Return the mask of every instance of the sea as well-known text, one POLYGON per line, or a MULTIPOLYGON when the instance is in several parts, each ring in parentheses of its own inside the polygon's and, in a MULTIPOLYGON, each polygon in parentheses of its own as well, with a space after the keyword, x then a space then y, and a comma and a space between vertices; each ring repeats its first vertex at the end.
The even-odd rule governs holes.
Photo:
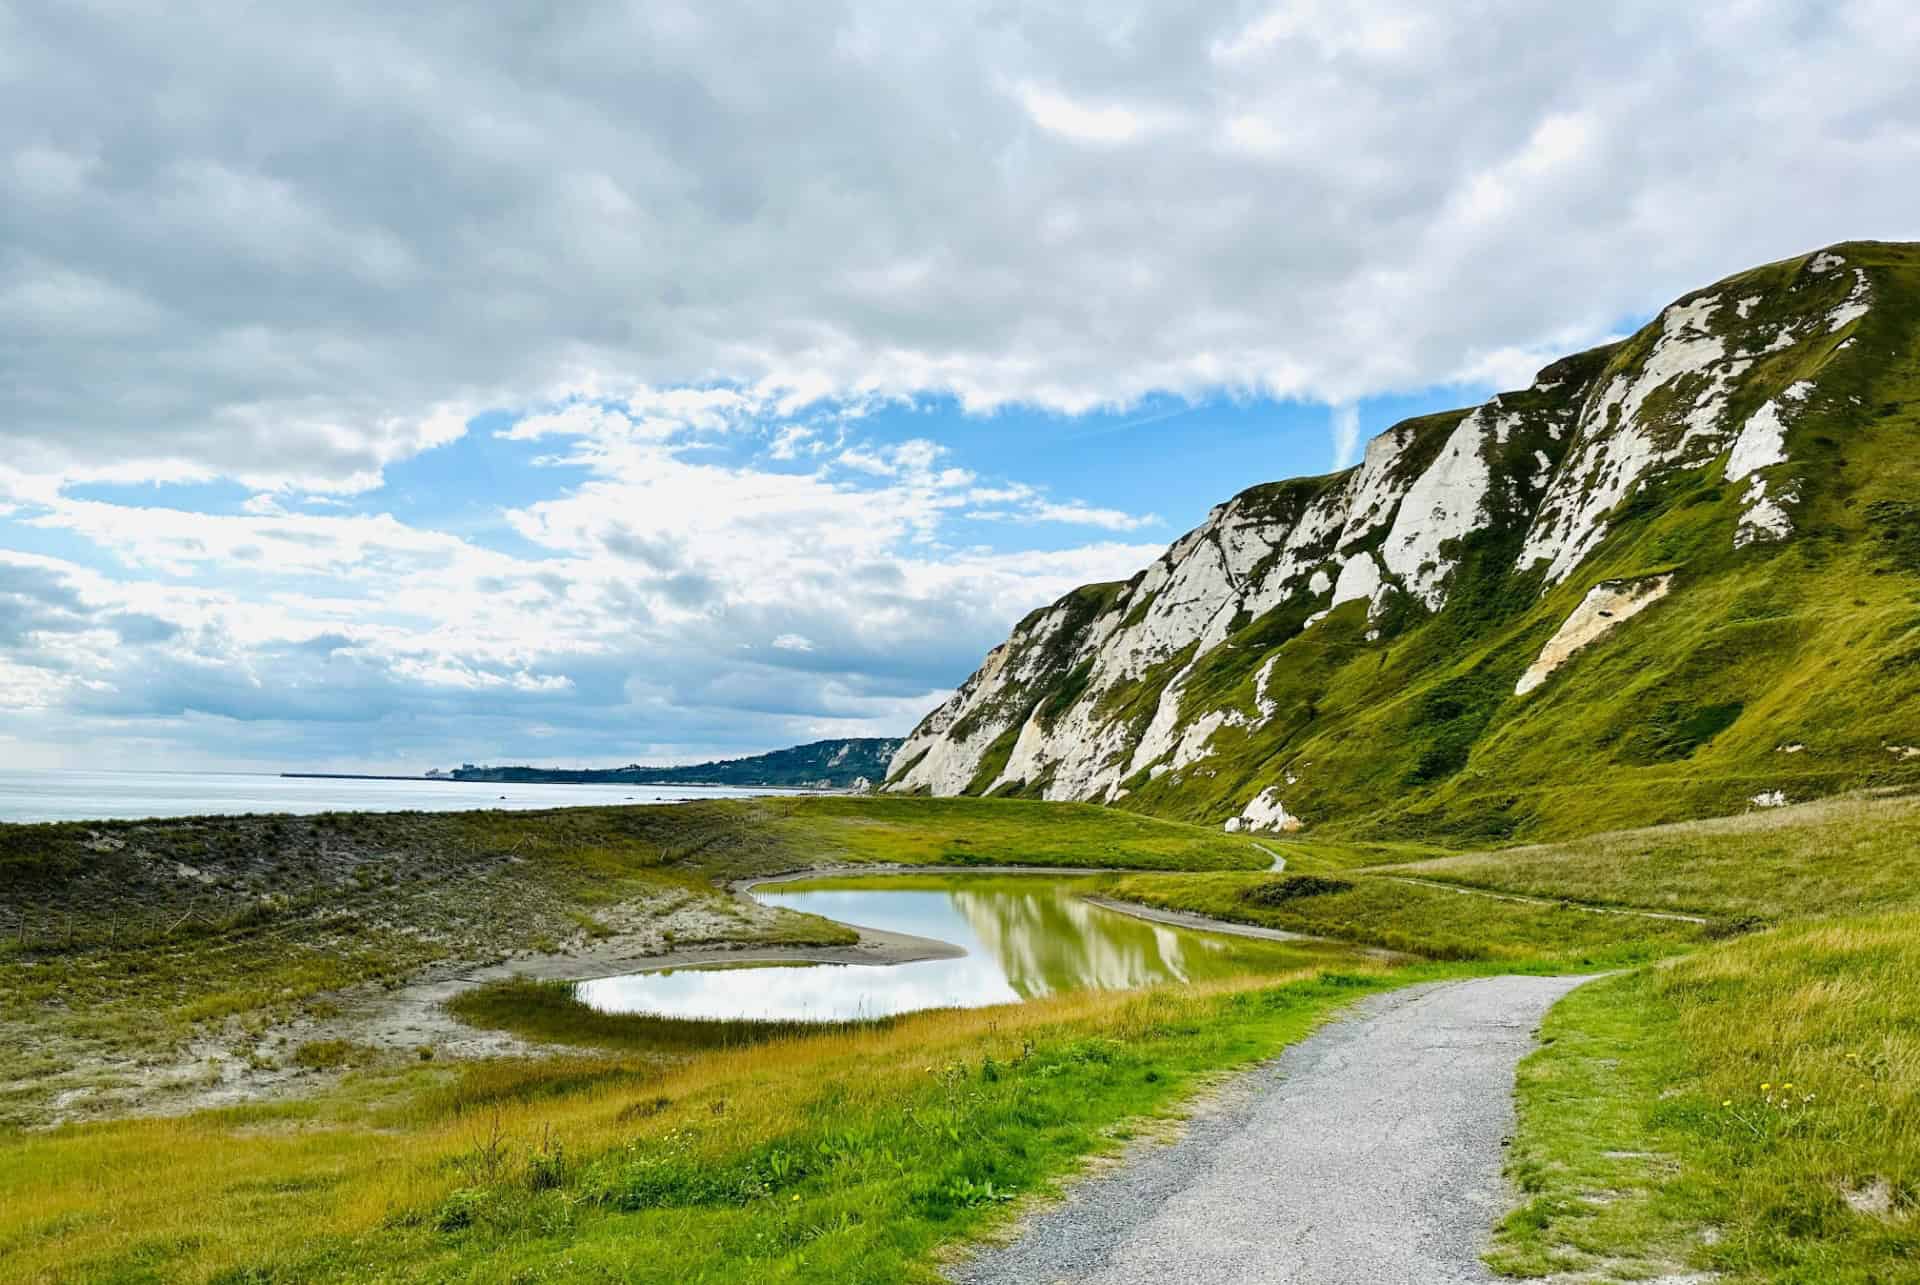
POLYGON ((15 770, 0 768, 0 823, 151 818, 272 813, 308 814, 331 811, 408 811, 523 810, 583 806, 663 804, 694 800, 802 793, 807 791, 680 785, 664 786, 488 783, 422 779, 311 779, 262 774, 145 771, 15 770))

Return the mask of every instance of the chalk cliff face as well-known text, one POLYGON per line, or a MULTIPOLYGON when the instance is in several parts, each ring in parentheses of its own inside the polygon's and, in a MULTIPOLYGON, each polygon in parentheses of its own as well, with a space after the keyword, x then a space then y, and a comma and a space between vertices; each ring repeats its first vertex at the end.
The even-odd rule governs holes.
MULTIPOLYGON (((1678 300, 1633 338, 1551 364, 1531 386, 1469 409, 1402 422, 1369 442, 1360 465, 1339 474, 1256 486, 1225 503, 1128 583, 1088 586, 1029 616, 945 705, 929 714, 893 757, 889 790, 1008 794, 1121 804, 1257 831, 1359 820, 1413 832, 1512 834, 1554 828, 1557 809, 1544 797, 1587 769, 1563 760, 1554 774, 1516 743, 1553 703, 1601 739, 1585 754, 1646 793, 1656 780, 1685 777, 1697 808, 1731 800, 1747 779, 1703 788, 1715 752, 1750 740, 1799 710, 1775 702, 1761 727, 1761 692, 1716 694, 1730 675, 1750 684, 1777 681, 1806 646, 1817 608, 1797 599, 1772 619, 1805 617, 1797 636, 1742 650, 1739 665, 1699 681, 1676 677, 1725 594, 1749 583, 1793 596, 1810 567, 1787 552, 1802 532, 1836 562, 1828 573, 1890 586, 1874 556, 1916 495, 1915 342, 1920 250, 1858 243, 1754 270, 1678 300), (1610 664, 1632 638, 1655 667, 1590 689, 1571 676, 1610 664), (1495 824, 1469 820, 1490 788, 1508 797, 1495 824), (1673 734, 1609 716, 1606 706, 1685 726, 1673 734), (1615 626, 1612 594, 1647 614, 1615 626), (1652 628, 1667 615, 1689 627, 1652 628)), ((1862 733, 1920 739, 1874 715, 1848 735, 1849 781, 1891 761, 1851 743, 1862 733)))

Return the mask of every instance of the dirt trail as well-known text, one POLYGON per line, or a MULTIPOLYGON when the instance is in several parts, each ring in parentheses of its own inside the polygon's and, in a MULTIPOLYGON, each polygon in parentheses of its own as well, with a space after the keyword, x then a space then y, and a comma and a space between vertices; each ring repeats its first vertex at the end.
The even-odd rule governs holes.
POLYGON ((1063 1205, 1030 1221, 1015 1241, 951 1271, 953 1280, 975 1285, 1138 1285, 1174 1281, 1197 1285, 1461 1285, 1494 1280, 1479 1258, 1508 1196, 1501 1175, 1502 1145, 1511 1130, 1513 1074, 1547 1008, 1586 979, 1513 976, 1414 987, 1364 1000, 1341 1019, 1230 1086, 1169 1146, 1145 1145, 1112 1172, 1080 1185, 1063 1205))

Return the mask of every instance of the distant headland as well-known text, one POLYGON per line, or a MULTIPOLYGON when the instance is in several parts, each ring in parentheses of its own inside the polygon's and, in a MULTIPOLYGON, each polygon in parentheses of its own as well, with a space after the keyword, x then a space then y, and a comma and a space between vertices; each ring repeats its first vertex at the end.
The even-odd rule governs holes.
POLYGON ((418 776, 311 772, 285 772, 287 778, 463 781, 480 783, 669 785, 709 785, 829 789, 862 789, 885 779, 891 759, 902 742, 897 738, 845 738, 815 742, 743 758, 677 766, 632 765, 606 769, 579 769, 463 764, 455 769, 432 769, 418 776))

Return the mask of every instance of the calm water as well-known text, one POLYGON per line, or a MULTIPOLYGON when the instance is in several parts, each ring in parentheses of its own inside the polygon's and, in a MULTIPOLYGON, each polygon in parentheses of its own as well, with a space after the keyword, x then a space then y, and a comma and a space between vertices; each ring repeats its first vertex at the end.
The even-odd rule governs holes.
POLYGON ((628 803, 669 803, 686 799, 736 797, 792 791, 735 789, 730 787, 598 785, 530 785, 442 781, 322 780, 282 778, 270 775, 145 772, 32 771, 0 770, 0 822, 115 819, 257 813, 313 813, 329 811, 455 811, 479 809, 531 809, 628 803))
POLYGON ((762 901, 855 924, 928 937, 966 947, 966 957, 893 966, 815 965, 689 969, 630 975, 579 983, 576 994, 602 1011, 656 1013, 675 1016, 822 1020, 887 1015, 934 1007, 971 1007, 1013 1002, 1076 988, 1118 989, 1297 966, 1326 952, 1326 947, 1263 942, 1151 924, 1079 901, 1071 895, 1072 882, 1039 876, 956 876, 948 878, 902 877, 894 887, 824 881, 757 893, 762 901))

